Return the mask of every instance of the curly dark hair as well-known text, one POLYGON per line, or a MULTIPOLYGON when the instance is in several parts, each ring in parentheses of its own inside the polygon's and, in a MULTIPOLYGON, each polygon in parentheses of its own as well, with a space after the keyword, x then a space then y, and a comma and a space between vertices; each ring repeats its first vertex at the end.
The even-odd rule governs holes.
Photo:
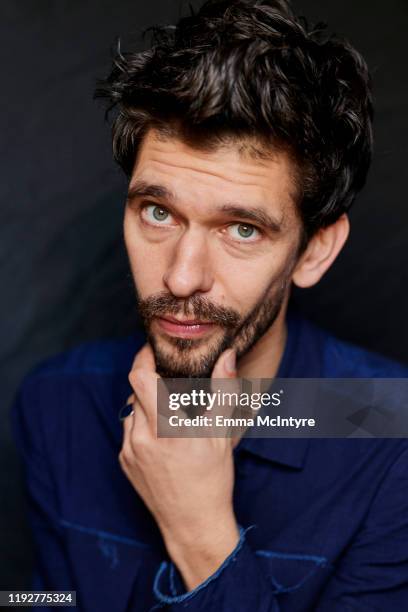
POLYGON ((296 16, 286 0, 207 0, 199 11, 181 19, 177 25, 151 28, 152 46, 147 51, 122 53, 119 43, 110 75, 100 83, 95 96, 106 98, 110 110, 115 107, 117 111, 113 126, 113 155, 127 175, 131 175, 139 146, 148 129, 153 128, 175 134, 198 147, 212 147, 227 139, 255 139, 266 150, 286 150, 295 162, 298 199, 297 205, 303 224, 306 241, 320 228, 328 226, 350 207, 365 181, 372 154, 372 122, 373 114, 370 76, 364 59, 347 41, 327 35, 323 23, 311 28, 305 19, 296 16))

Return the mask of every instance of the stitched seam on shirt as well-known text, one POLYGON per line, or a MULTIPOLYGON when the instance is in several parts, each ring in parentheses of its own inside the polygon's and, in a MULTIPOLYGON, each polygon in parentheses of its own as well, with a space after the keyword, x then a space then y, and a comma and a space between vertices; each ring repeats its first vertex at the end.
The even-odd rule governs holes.
POLYGON ((256 555, 268 558, 274 558, 288 560, 295 560, 312 562, 314 564, 307 574, 304 575, 298 582, 293 585, 287 586, 282 585, 271 575, 270 579, 275 588, 274 594, 289 593, 298 589, 316 572, 319 567, 324 567, 331 564, 328 563, 328 559, 325 557, 313 555, 288 553, 281 553, 273 551, 263 550, 254 551, 256 555))
POLYGON ((61 519, 60 518, 59 522, 62 526, 66 528, 75 530, 88 535, 91 535, 121 543, 146 549, 151 549, 151 546, 135 539, 124 536, 117 535, 112 533, 103 531, 93 528, 87 527, 61 519))
POLYGON ((264 550, 255 550, 256 554, 260 556, 290 560, 298 560, 311 561, 317 564, 326 564, 328 560, 326 557, 321 556, 304 554, 288 553, 282 553, 274 551, 264 550))

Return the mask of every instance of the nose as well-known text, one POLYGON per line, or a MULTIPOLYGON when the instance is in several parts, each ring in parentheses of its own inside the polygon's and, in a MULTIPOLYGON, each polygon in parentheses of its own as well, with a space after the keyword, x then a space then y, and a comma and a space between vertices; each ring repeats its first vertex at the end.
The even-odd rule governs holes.
POLYGON ((206 237, 201 231, 189 228, 179 239, 173 250, 171 260, 167 269, 163 277, 163 281, 167 288, 175 297, 186 298, 197 292, 207 292, 211 289, 213 282, 213 276, 211 270, 211 266, 206 237))

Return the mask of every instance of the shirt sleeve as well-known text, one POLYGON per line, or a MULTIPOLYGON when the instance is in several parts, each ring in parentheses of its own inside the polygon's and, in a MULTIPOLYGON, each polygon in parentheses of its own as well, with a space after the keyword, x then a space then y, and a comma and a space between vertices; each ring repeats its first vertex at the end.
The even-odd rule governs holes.
POLYGON ((202 612, 215 609, 219 612, 230 612, 234 610, 251 610, 251 612, 276 612, 280 610, 274 591, 272 583, 262 575, 261 568, 259 561, 247 541, 246 536, 247 529, 240 528, 240 538, 236 547, 214 574, 191 591, 186 592, 183 587, 181 577, 174 565, 170 562, 163 562, 160 566, 155 578, 153 589, 158 602, 157 609, 163 608, 172 612, 187 609, 193 612, 202 612))
POLYGON ((21 460, 26 488, 28 507, 28 517, 34 541, 35 563, 32 581, 32 588, 44 590, 73 590, 72 582, 62 536, 57 519, 58 514, 57 509, 56 488, 53 484, 49 466, 45 454, 46 445, 43 435, 42 417, 44 405, 50 409, 48 414, 52 414, 51 400, 42 391, 40 381, 33 375, 25 379, 18 392, 11 411, 12 431, 21 460))

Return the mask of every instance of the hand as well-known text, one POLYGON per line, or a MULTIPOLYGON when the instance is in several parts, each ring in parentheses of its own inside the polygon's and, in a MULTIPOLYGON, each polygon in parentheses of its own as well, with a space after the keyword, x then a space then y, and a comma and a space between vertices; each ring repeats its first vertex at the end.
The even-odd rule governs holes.
MULTIPOLYGON (((239 534, 233 510, 232 499, 234 480, 234 471, 232 451, 233 443, 232 438, 157 438, 157 377, 154 356, 151 348, 147 343, 136 356, 129 377, 130 382, 136 395, 133 414, 124 419, 124 438, 119 460, 123 471, 154 517, 160 529, 169 554, 179 569, 188 588, 194 588, 215 571, 236 546, 239 534)), ((236 378, 236 370, 228 368, 228 359, 235 356, 233 349, 228 349, 218 359, 213 369, 212 378, 236 378)))

